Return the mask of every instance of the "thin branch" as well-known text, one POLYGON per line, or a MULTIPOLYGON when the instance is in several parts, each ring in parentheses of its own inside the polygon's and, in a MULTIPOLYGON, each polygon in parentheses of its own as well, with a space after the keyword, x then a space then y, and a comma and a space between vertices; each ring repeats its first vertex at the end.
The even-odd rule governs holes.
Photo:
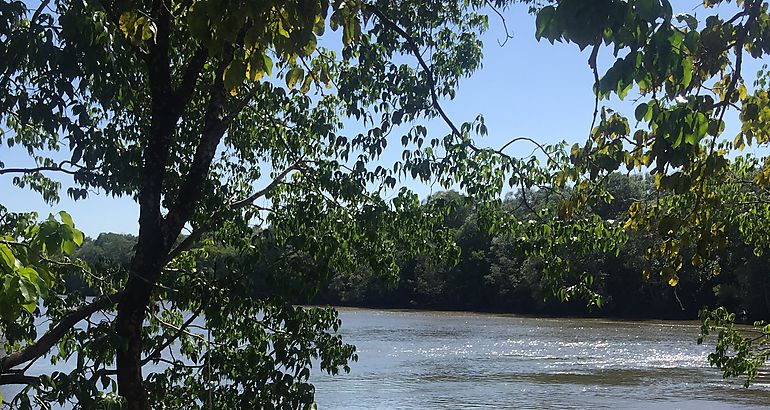
POLYGON ((12 173, 22 173, 29 174, 33 173, 46 171, 61 172, 72 175, 76 175, 80 172, 86 171, 93 174, 93 171, 87 168, 77 165, 70 161, 62 161, 56 166, 44 166, 29 168, 8 168, 0 169, 0 175, 12 173), (72 170, 64 168, 65 163, 78 168, 77 170, 72 170))
POLYGON ((121 297, 121 292, 116 294, 100 297, 96 299, 91 303, 80 307, 67 313, 57 324, 35 342, 16 352, 0 357, 0 372, 8 371, 14 367, 39 357, 47 353, 74 325, 98 311, 106 309, 112 306, 119 301, 121 297))
POLYGON ((28 244, 21 242, 14 241, 0 240, 0 244, 4 244, 10 246, 12 246, 29 247, 29 244, 28 244))
POLYGON ((175 367, 181 367, 193 369, 198 369, 202 368, 206 366, 205 364, 199 365, 189 365, 182 362, 178 360, 175 361, 169 360, 159 356, 155 359, 159 362, 161 362, 166 363, 175 367))
POLYGON ((504 30, 505 34, 505 38, 501 43, 499 39, 497 41, 499 46, 502 47, 509 41, 507 40, 513 39, 513 36, 509 32, 506 22, 506 20, 502 13, 488 0, 485 0, 485 2, 499 17, 503 25, 504 30))
POLYGON ((748 10, 744 10, 736 14, 728 20, 723 23, 723 27, 724 26, 731 24, 737 20, 743 17, 748 15, 748 10))
POLYGON ((160 361, 162 352, 164 350, 176 341, 200 314, 204 307, 202 303, 196 310, 176 331, 172 336, 167 338, 163 343, 144 359, 141 362, 142 367, 151 361, 160 361))
POLYGON ((285 169, 274 178, 267 186, 244 199, 232 203, 228 206, 232 209, 239 209, 249 205, 253 203, 257 199, 265 195, 276 186, 281 183, 286 176, 291 172, 299 169, 299 162, 297 162, 285 169))
POLYGON ((443 120, 450 128, 453 134, 461 138, 462 134, 445 112, 438 101, 438 96, 436 90, 436 83, 432 71, 425 61, 420 52, 420 50, 413 38, 405 31, 382 13, 377 7, 370 5, 366 5, 365 8, 377 17, 385 26, 399 34, 407 43, 410 50, 415 57, 425 73, 430 90, 432 104, 443 120))
POLYGON ((72 268, 76 268, 82 273, 98 281, 104 282, 105 278, 94 274, 84 267, 71 262, 64 262, 58 261, 45 257, 41 257, 41 260, 50 264, 55 265, 61 267, 72 268))
POLYGON ((547 151, 544 146, 535 140, 529 137, 521 136, 512 139, 506 143, 497 150, 495 152, 502 155, 504 150, 514 143, 520 141, 526 141, 531 143, 536 146, 536 150, 540 150, 542 152, 553 162, 555 162, 552 157, 547 151))
POLYGON ((253 99, 256 95, 259 89, 258 87, 254 87, 243 99, 236 104, 235 108, 228 113, 223 120, 226 125, 229 125, 246 107, 253 99))
POLYGON ((599 94, 599 85, 600 83, 597 65, 597 59, 599 48, 601 44, 601 38, 598 38, 593 48, 590 56, 588 60, 589 67, 591 68, 594 76, 595 84, 595 88, 594 92, 595 96, 593 117, 592 120, 591 127, 589 131, 589 137, 592 136, 598 114, 599 94))
POLYGON ((181 330, 181 332, 191 337, 196 338, 208 344, 215 345, 219 346, 221 344, 214 342, 208 342, 203 336, 199 334, 193 333, 186 329, 183 329, 165 321, 155 314, 152 314, 153 318, 165 327, 178 331, 181 330))
POLYGON ((183 252, 188 250, 192 248, 195 243, 202 237, 203 231, 201 230, 194 230, 191 234, 186 237, 182 242, 170 251, 166 259, 166 264, 178 256, 183 252))
POLYGON ((197 80, 208 58, 208 49, 204 47, 200 47, 192 57, 182 75, 182 78, 179 86, 174 91, 178 111, 179 110, 183 109, 187 104, 194 93, 197 80))

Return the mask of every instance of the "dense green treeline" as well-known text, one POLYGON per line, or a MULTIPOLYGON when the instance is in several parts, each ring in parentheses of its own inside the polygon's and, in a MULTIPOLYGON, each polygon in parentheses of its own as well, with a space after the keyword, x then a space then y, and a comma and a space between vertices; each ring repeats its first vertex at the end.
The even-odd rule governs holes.
MULTIPOLYGON (((647 249, 663 242, 662 235, 630 232, 617 255, 598 251, 589 255, 568 252, 561 256, 569 260, 575 274, 586 272, 594 274, 594 287, 603 297, 603 307, 589 311, 584 301, 576 300, 564 302, 554 295, 543 273, 543 260, 534 256, 526 256, 517 238, 489 233, 474 212, 472 204, 465 204, 458 212, 451 227, 461 252, 458 264, 434 264, 423 258, 409 260, 402 264, 400 281, 391 288, 366 270, 336 274, 318 300, 326 303, 358 306, 468 310, 558 315, 585 314, 619 317, 644 318, 695 318, 703 306, 727 306, 747 320, 767 316, 770 305, 770 286, 764 268, 769 261, 766 256, 755 256, 752 248, 739 241, 726 245, 718 259, 721 271, 714 272, 712 265, 703 265, 697 268, 685 263, 680 273, 678 286, 672 288, 659 274, 645 277, 644 270, 655 272, 656 268, 645 255, 647 249)), ((606 222, 624 224, 630 203, 658 194, 651 179, 636 175, 613 174, 609 181, 609 191, 615 199, 610 204, 599 201, 591 206, 606 222)), ((510 195, 503 201, 503 211, 517 213, 518 219, 537 218, 531 211, 555 204, 555 195, 535 191, 524 196, 519 193, 510 195)), ((461 205, 465 199, 455 192, 443 192, 428 199, 449 198, 461 205)), ((683 249, 683 253, 692 257, 695 249, 683 249)))
MULTIPOLYGON (((647 233, 630 233, 617 254, 597 251, 588 255, 566 252, 562 257, 568 259, 575 273, 590 272, 594 277, 594 289, 604 297, 601 309, 588 310, 583 300, 562 301, 554 295, 543 273, 545 261, 535 256, 527 256, 518 238, 492 233, 472 202, 453 190, 432 195, 424 202, 440 201, 451 204, 452 214, 446 219, 445 226, 453 235, 459 250, 458 260, 433 261, 426 256, 399 260, 400 274, 398 279, 382 277, 365 268, 344 272, 319 272, 299 250, 280 249, 276 246, 269 229, 254 237, 261 239, 253 245, 261 247, 260 257, 244 257, 226 248, 210 247, 206 250, 211 258, 198 268, 211 271, 212 275, 234 269, 244 272, 250 285, 244 291, 255 297, 284 296, 298 303, 315 303, 353 306, 487 311, 555 315, 595 315, 638 318, 694 318, 703 306, 725 306, 741 314, 745 320, 767 316, 770 311, 770 284, 763 272, 769 261, 767 256, 756 256, 751 247, 738 240, 728 244, 719 255, 720 272, 707 265, 697 267, 685 263, 680 273, 678 286, 672 287, 658 275, 645 276, 644 272, 657 269, 645 255, 646 250, 663 240, 659 235, 647 233), (306 286, 316 280, 317 286, 306 286)), ((630 203, 658 195, 649 176, 611 174, 608 181, 612 202, 597 201, 590 205, 593 211, 609 223, 624 224, 630 203)), ((129 262, 135 237, 105 232, 95 239, 87 239, 77 255, 99 270, 119 272, 129 262)), ((559 193, 543 191, 510 193, 500 205, 502 213, 514 213, 517 220, 536 222, 536 209, 557 205, 559 193)), ((685 256, 693 257, 694 249, 683 249, 685 256)), ((71 288, 83 285, 69 281, 71 288)))

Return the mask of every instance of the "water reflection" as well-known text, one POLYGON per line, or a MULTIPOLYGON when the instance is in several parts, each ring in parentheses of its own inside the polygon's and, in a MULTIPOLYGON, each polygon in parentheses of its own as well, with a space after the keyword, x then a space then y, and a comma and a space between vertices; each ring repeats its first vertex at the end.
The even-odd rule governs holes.
POLYGON ((342 309, 343 333, 347 341, 358 346, 360 361, 352 366, 352 374, 333 377, 321 375, 315 376, 319 408, 625 408, 756 408, 770 405, 770 386, 760 384, 748 390, 742 388, 737 380, 722 380, 719 372, 708 367, 706 357, 711 347, 694 344, 699 329, 696 323, 614 321, 591 319, 551 319, 441 312, 382 311, 357 309, 342 309))

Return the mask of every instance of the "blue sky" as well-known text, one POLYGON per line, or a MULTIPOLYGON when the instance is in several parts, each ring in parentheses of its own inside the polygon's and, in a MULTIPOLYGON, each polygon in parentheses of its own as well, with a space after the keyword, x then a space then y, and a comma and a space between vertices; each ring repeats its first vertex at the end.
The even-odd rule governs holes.
MULTIPOLYGON (((484 36, 485 43, 483 68, 461 83, 455 100, 443 102, 443 106, 456 123, 472 120, 478 114, 484 115, 490 135, 479 141, 478 145, 499 147, 516 136, 528 136, 548 145, 564 140, 571 142, 585 141, 591 124, 594 100, 592 92, 593 77, 587 65, 588 49, 582 52, 573 44, 551 44, 545 41, 538 43, 534 37, 534 16, 528 14, 525 6, 515 6, 504 13, 512 36, 502 48, 497 42, 505 38, 502 23, 493 13, 490 17, 490 29, 484 36)), ((36 210, 43 216, 50 212, 67 211, 72 215, 78 227, 91 237, 101 232, 138 233, 138 207, 131 198, 114 198, 93 191, 86 200, 74 202, 63 193, 60 203, 48 207, 36 193, 12 187, 8 174, 0 177, 1 202, 12 211, 36 210)), ((9 167, 30 165, 23 151, 1 147, 0 160, 9 167)), ((692 12, 706 16, 708 11, 695 7, 702 3, 695 0, 675 1, 676 12, 692 12)), ((522 143, 508 148, 508 154, 522 156, 531 152, 533 146, 522 143)), ((610 66, 614 60, 609 50, 603 49, 599 56, 600 72, 610 66)), ((621 102, 615 100, 601 103, 632 114, 632 103, 628 100, 621 102)), ((429 124, 430 132, 445 135, 447 128, 442 122, 434 121, 429 124)), ((749 79, 759 66, 752 61, 745 65, 744 75, 749 79)), ((734 135, 737 131, 734 114, 728 121, 727 136, 734 135)), ((415 189, 424 196, 429 188, 414 185, 415 189)), ((67 179, 62 179, 64 189, 71 184, 67 179)), ((394 140, 392 146, 399 145, 394 140)))

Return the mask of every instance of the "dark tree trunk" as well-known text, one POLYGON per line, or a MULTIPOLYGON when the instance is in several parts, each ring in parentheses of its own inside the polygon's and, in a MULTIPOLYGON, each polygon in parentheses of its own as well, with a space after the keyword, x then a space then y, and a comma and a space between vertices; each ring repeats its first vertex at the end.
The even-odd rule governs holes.
POLYGON ((138 243, 117 313, 116 330, 122 342, 117 351, 117 374, 119 394, 124 397, 130 410, 150 410, 150 402, 143 384, 142 367, 142 330, 147 309, 163 267, 174 252, 170 249, 191 217, 202 195, 200 187, 204 184, 217 147, 229 123, 248 100, 229 115, 224 111, 228 92, 223 83, 223 73, 233 57, 232 47, 226 51, 215 72, 216 76, 206 110, 201 138, 177 196, 168 208, 166 216, 161 212, 164 178, 177 122, 195 90, 196 80, 208 57, 207 50, 201 49, 195 53, 185 71, 179 89, 172 86, 169 54, 170 0, 154 1, 152 15, 156 16, 157 30, 156 42, 150 53, 143 56, 147 63, 149 84, 152 96, 151 121, 147 144, 142 152, 144 161, 138 200, 140 207, 138 243))
POLYGON ((116 322, 117 333, 122 343, 117 350, 117 374, 119 394, 127 399, 127 408, 131 410, 147 410, 151 408, 143 383, 142 366, 142 330, 147 308, 152 292, 159 277, 167 252, 163 238, 159 237, 161 232, 156 231, 154 235, 142 237, 141 233, 146 233, 146 229, 143 225, 140 229, 140 241, 130 271, 130 275, 124 291, 124 296, 118 306, 116 322))
POLYGON ((117 331, 123 342, 117 352, 117 375, 119 387, 119 394, 125 398, 127 402, 126 410, 150 410, 150 404, 143 383, 141 360, 141 332, 144 315, 144 309, 138 309, 134 307, 124 307, 118 311, 117 331))
POLYGON ((151 70, 150 80, 153 93, 152 119, 149 141, 143 152, 144 164, 139 195, 140 214, 139 219, 139 235, 135 254, 131 263, 129 275, 117 313, 116 328, 121 344, 117 350, 117 377, 119 394, 127 400, 127 408, 131 410, 150 410, 150 404, 143 385, 142 366, 142 329, 148 304, 170 250, 171 245, 178 235, 181 228, 175 232, 169 232, 161 212, 161 201, 163 189, 163 180, 173 134, 175 118, 171 112, 172 90, 166 84, 168 80, 158 80, 159 77, 167 79, 167 73, 156 73, 151 70))

